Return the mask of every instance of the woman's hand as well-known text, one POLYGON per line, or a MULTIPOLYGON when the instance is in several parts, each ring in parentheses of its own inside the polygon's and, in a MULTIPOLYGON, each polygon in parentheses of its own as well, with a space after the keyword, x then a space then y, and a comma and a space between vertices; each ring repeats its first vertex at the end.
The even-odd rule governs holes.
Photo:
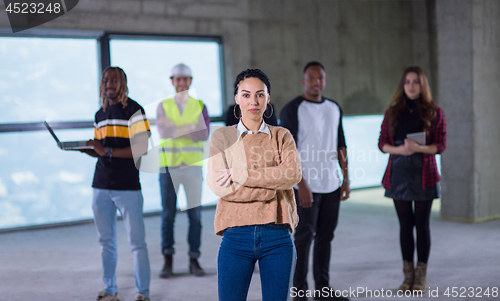
MULTIPOLYGON (((221 173, 221 174, 216 180, 216 182, 222 187, 228 188, 233 182, 232 175, 232 168, 230 169, 220 169, 215 171, 221 173)), ((286 160, 284 160, 278 165, 284 165, 286 162, 286 160)))
POLYGON ((401 145, 397 146, 395 146, 388 144, 384 144, 381 149, 383 153, 388 153, 392 155, 396 155, 409 156, 415 153, 420 152, 426 152, 425 149, 428 146, 421 146, 415 142, 409 139, 405 139, 405 143, 401 145))
POLYGON ((231 170, 229 169, 218 169, 220 170, 216 170, 216 172, 220 172, 221 174, 216 180, 216 181, 221 187, 225 187, 225 188, 229 187, 232 183, 232 177, 231 170))
POLYGON ((436 144, 425 145, 421 145, 409 139, 405 139, 405 147, 413 153, 421 153, 434 155, 438 152, 438 148, 437 148, 436 144))
POLYGON ((405 156, 409 156, 417 152, 418 148, 418 144, 415 142, 409 139, 405 139, 405 143, 397 147, 388 145, 388 144, 384 145, 384 150, 387 150, 388 153, 393 154, 405 156))
POLYGON ((405 139, 404 145, 402 145, 403 147, 403 155, 408 156, 409 156, 419 151, 419 144, 414 141, 409 139, 405 139))

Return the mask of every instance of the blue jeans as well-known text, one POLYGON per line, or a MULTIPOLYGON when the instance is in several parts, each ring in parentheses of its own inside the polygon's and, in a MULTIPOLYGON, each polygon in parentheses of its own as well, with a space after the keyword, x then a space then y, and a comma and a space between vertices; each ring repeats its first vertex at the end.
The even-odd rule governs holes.
POLYGON ((290 232, 285 225, 266 224, 249 226, 236 227, 225 229, 218 253, 218 291, 219 301, 246 301, 255 262, 259 263, 263 301, 285 301, 289 299, 293 273, 295 266, 296 256, 295 247, 290 232))
POLYGON ((116 223, 117 209, 121 212, 126 230, 129 244, 133 255, 135 283, 139 293, 149 298, 150 270, 150 266, 146 242, 145 241, 145 230, 142 213, 143 201, 141 190, 127 191, 100 189, 93 188, 93 200, 92 207, 94 215, 94 220, 101 248, 101 254, 103 274, 103 280, 106 294, 111 295, 115 295, 117 291, 116 276, 117 254, 116 223))
POLYGON ((174 226, 177 207, 177 192, 181 183, 183 184, 189 209, 187 210, 189 222, 189 227, 187 240, 189 245, 189 258, 200 258, 201 232, 201 197, 202 175, 202 167, 194 166, 184 168, 169 168, 161 169, 159 180, 160 180, 160 188, 162 200, 162 254, 169 255, 175 253, 174 245, 175 241, 174 236, 174 226))

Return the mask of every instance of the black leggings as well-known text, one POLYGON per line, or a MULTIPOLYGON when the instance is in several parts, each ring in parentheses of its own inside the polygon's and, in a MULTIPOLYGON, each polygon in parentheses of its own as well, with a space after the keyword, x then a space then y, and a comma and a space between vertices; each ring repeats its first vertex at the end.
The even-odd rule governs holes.
POLYGON ((403 260, 413 262, 415 246, 413 234, 413 228, 416 227, 417 241, 417 252, 418 262, 427 263, 430 251, 431 240, 430 235, 430 229, 429 225, 431 209, 433 200, 425 201, 402 201, 394 200, 394 202, 400 225, 400 243, 403 260))

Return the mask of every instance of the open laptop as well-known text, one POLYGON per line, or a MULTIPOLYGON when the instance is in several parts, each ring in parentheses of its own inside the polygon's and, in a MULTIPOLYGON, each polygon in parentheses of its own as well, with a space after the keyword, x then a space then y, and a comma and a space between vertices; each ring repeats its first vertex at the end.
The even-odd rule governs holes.
POLYGON ((52 129, 46 121, 43 122, 43 123, 55 140, 59 148, 64 150, 68 150, 89 149, 93 149, 93 147, 91 146, 87 146, 86 143, 88 141, 76 141, 60 142, 58 138, 55 134, 52 129))

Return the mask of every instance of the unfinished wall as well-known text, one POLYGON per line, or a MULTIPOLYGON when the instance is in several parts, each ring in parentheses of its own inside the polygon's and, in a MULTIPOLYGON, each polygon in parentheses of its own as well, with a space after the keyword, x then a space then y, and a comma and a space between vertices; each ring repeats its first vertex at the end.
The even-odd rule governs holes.
MULTIPOLYGON (((155 1, 150 0, 80 0, 77 7, 64 16, 43 25, 37 28, 71 29, 142 33, 202 35, 215 35, 224 37, 226 93, 228 102, 233 102, 232 87, 235 76, 245 68, 260 68, 270 76, 273 89, 272 101, 276 104, 278 111, 287 102, 303 91, 300 80, 303 66, 310 60, 318 60, 324 64, 327 72, 327 85, 324 95, 338 100, 346 114, 359 114, 382 113, 385 109, 402 71, 405 67, 414 63, 412 28, 413 24, 412 2, 404 1, 261 0, 186 0, 155 1)), ((0 14, 0 25, 6 28, 9 24, 4 9, 0 14)), ((419 50, 417 57, 425 55, 425 51, 419 50)))
POLYGON ((500 216, 500 202, 496 199, 500 193, 497 177, 500 173, 500 162, 497 158, 496 150, 500 147, 500 121, 498 117, 500 113, 500 102, 498 101, 500 76, 500 38, 499 29, 500 4, 493 0, 447 0, 436 2, 438 46, 438 68, 439 98, 448 120, 448 148, 442 157, 443 187, 442 210, 441 214, 443 218, 465 221, 479 221, 500 216))
POLYGON ((500 217, 500 203, 497 199, 500 195, 500 186, 497 179, 500 174, 500 162, 497 151, 500 147, 500 97, 500 2, 493 0, 475 0, 472 4, 472 18, 473 22, 472 31, 473 59, 473 83, 472 87, 474 118, 474 145, 475 149, 474 164, 474 178, 475 219, 483 219, 489 217, 500 217))

